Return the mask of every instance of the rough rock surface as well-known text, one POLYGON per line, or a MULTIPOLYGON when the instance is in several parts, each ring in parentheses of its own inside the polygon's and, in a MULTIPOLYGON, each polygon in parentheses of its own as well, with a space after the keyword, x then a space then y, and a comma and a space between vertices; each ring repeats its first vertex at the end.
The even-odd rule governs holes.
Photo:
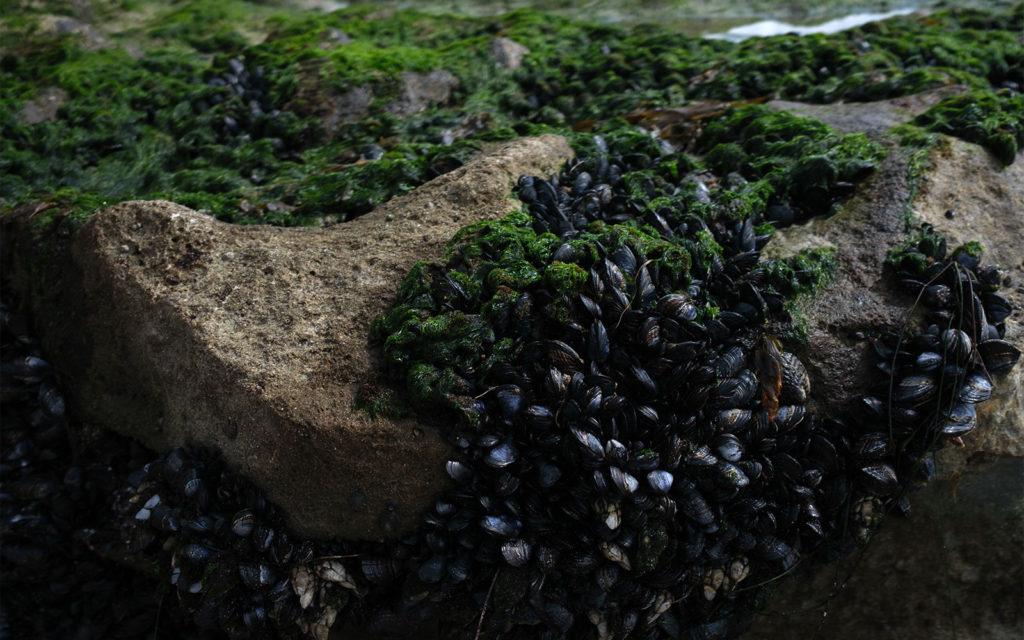
POLYGON ((517 69, 521 66, 523 57, 530 53, 530 49, 515 41, 504 37, 497 37, 491 41, 491 53, 498 65, 513 70, 517 69))
MULTIPOLYGON (((352 408, 360 384, 373 383, 380 365, 371 346, 370 323, 388 305, 404 275, 417 260, 441 258, 444 244, 463 224, 502 216, 519 204, 507 196, 520 173, 549 173, 572 154, 562 137, 546 136, 509 143, 351 222, 320 229, 233 226, 170 202, 125 202, 97 214, 72 238, 72 261, 59 288, 33 285, 40 334, 82 417, 135 437, 156 450, 172 444, 191 444, 220 450, 230 466, 264 487, 268 498, 286 510, 299 533, 320 537, 375 538, 399 532, 416 524, 419 512, 448 481, 443 470, 448 450, 438 430, 411 420, 389 421, 352 408)), ((45 263, 32 261, 33 246, 19 247, 23 279, 45 263)))
MULTIPOLYGON (((357 121, 369 116, 375 96, 371 86, 355 86, 343 91, 336 90, 321 73, 323 60, 308 60, 301 63, 299 72, 302 78, 295 95, 286 107, 303 116, 313 115, 319 120, 327 138, 333 137, 345 124, 357 121)), ((403 72, 400 93, 393 101, 385 106, 386 111, 399 117, 408 117, 433 106, 446 104, 459 84, 458 78, 446 70, 435 70, 428 73, 403 72)), ((348 37, 339 31, 340 36, 348 37)), ((325 46, 336 46, 329 43, 325 46)))
POLYGON ((386 107, 387 111, 401 117, 408 117, 424 110, 430 106, 446 104, 452 93, 459 85, 459 81, 456 76, 446 70, 435 70, 425 74, 413 72, 403 72, 402 77, 403 87, 402 94, 392 103, 386 107))
MULTIPOLYGON (((1020 363, 1008 376, 998 379, 993 399, 979 407, 979 427, 965 438, 965 449, 947 447, 936 456, 937 481, 911 496, 911 518, 888 517, 866 548, 833 567, 809 568, 796 579, 783 582, 746 637, 764 639, 934 638, 939 639, 1020 638, 1024 633, 1024 486, 1024 369, 1020 363)), ((873 326, 900 328, 909 300, 878 277, 886 251, 903 238, 906 202, 916 225, 927 221, 947 237, 951 249, 964 241, 979 240, 985 249, 984 263, 1002 266, 1007 276, 1002 293, 1013 301, 1017 309, 1007 322, 1007 339, 1020 346, 1024 340, 1024 261, 1020 243, 1024 235, 1024 156, 1005 169, 982 148, 951 138, 931 154, 931 164, 912 195, 906 177, 906 160, 893 153, 839 214, 785 230, 769 247, 775 256, 814 246, 836 246, 840 267, 834 286, 803 305, 809 324, 810 347, 805 358, 812 376, 813 399, 823 411, 838 408, 864 388, 864 381, 874 373, 867 361, 872 349, 865 333, 873 326)), ((898 118, 899 109, 874 104, 803 107, 798 109, 844 131, 870 131, 870 122, 898 118)))
POLYGON ((68 93, 59 87, 48 87, 39 91, 33 99, 25 102, 19 114, 20 121, 27 125, 34 125, 42 122, 55 120, 60 107, 68 101, 68 93))

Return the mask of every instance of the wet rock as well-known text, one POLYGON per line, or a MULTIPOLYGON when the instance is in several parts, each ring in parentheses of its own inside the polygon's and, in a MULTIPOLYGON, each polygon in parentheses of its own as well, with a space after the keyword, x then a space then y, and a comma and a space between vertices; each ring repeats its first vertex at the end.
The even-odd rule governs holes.
POLYGON ((751 640, 794 640, 813 637, 846 640, 865 638, 920 638, 984 640, 1009 640, 1022 637, 1024 618, 1020 604, 1024 597, 1020 568, 1024 563, 1024 514, 1021 509, 1021 479, 1024 475, 1024 458, 1003 456, 993 459, 977 458, 963 476, 938 480, 911 496, 915 511, 910 518, 888 517, 866 546, 835 565, 820 567, 780 586, 744 638, 751 640))
POLYGON ((27 125, 32 125, 47 121, 52 121, 56 119, 58 109, 68 101, 68 93, 59 87, 48 87, 39 91, 33 99, 25 102, 19 114, 20 121, 27 125))
POLYGON ((314 116, 319 120, 327 138, 333 137, 344 124, 361 120, 370 114, 370 107, 373 100, 373 94, 369 87, 355 87, 339 93, 328 87, 320 72, 323 62, 319 60, 309 60, 300 64, 299 74, 302 79, 293 98, 285 107, 303 117, 314 116))
POLYGON ((37 30, 39 35, 54 37, 72 35, 80 37, 82 47, 89 51, 93 51, 113 46, 111 42, 106 38, 92 25, 85 21, 66 16, 52 15, 44 15, 39 18, 37 30))
MULTIPOLYGON (((839 565, 814 568, 779 588, 747 637, 787 639, 818 635, 842 640, 867 637, 994 638, 1019 637, 1024 628, 1019 606, 1024 590, 1020 575, 1024 529, 1022 466, 1024 455, 1024 370, 1020 366, 996 380, 992 401, 979 409, 978 428, 964 439, 965 447, 948 446, 935 455, 936 482, 909 497, 913 508, 909 518, 889 516, 867 546, 839 565)), ((834 284, 802 305, 808 324, 808 362, 814 391, 810 402, 820 410, 835 412, 862 393, 876 372, 870 366, 871 344, 866 334, 880 327, 897 330, 919 310, 906 311, 909 300, 881 275, 886 252, 906 236, 905 207, 913 214, 912 229, 926 221, 947 238, 950 250, 964 242, 978 240, 984 249, 983 261, 1000 267, 1005 275, 1001 291, 1018 309, 1006 322, 1006 340, 1019 346, 1024 340, 1020 311, 1024 302, 1024 266, 1019 240, 1024 237, 1024 154, 1006 168, 980 146, 949 138, 930 154, 930 166, 911 189, 904 152, 895 149, 838 215, 782 230, 767 251, 780 256, 813 246, 835 246, 840 267, 834 284)), ((900 120, 899 115, 928 107, 919 96, 897 100, 914 109, 886 104, 797 107, 842 131, 864 131, 864 123, 892 118, 891 124, 878 127, 877 135, 900 120)))
POLYGON ((531 52, 528 48, 510 39, 502 37, 497 37, 491 41, 491 54, 495 59, 497 64, 510 70, 518 69, 521 66, 523 57, 531 52))
POLYGON ((449 99, 453 90, 459 86, 459 79, 449 72, 442 70, 435 70, 425 74, 414 72, 403 72, 402 76, 403 88, 401 95, 392 103, 386 107, 387 111, 399 117, 407 117, 424 110, 430 106, 441 105, 445 104, 449 99))
POLYGON ((352 38, 347 34, 340 30, 335 28, 331 28, 326 30, 320 34, 321 43, 320 48, 328 49, 338 45, 344 45, 352 42, 352 38))
POLYGON ((553 135, 512 142, 352 222, 320 230, 232 226, 170 202, 127 202, 98 213, 71 239, 69 264, 36 261, 41 244, 5 228, 5 240, 14 243, 16 283, 33 302, 42 342, 71 393, 71 407, 83 418, 130 435, 157 450, 176 443, 219 449, 228 465, 260 485, 272 501, 286 509, 294 528, 303 535, 363 539, 383 536, 382 521, 396 534, 417 524, 419 512, 448 481, 443 469, 448 450, 437 430, 408 419, 373 417, 352 407, 363 384, 375 382, 380 365, 370 343, 370 320, 387 306, 408 269, 419 259, 438 259, 449 236, 466 223, 499 217, 518 204, 507 197, 520 173, 548 173, 572 154, 564 140, 553 135), (43 285, 61 280, 58 289, 43 285))

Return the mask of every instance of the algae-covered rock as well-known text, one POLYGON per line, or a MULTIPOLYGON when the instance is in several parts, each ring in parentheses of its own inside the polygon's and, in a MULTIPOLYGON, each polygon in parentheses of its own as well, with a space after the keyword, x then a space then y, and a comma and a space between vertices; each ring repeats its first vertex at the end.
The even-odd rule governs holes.
MULTIPOLYGON (((866 546, 840 565, 815 568, 779 587, 751 628, 751 638, 799 638, 818 633, 842 639, 878 636, 952 638, 1013 638, 1024 629, 1018 604, 1024 595, 1020 572, 1024 517, 1019 507, 1024 496, 1020 462, 1024 446, 1024 375, 1019 367, 996 379, 993 401, 978 411, 979 428, 964 438, 965 448, 947 447, 934 456, 938 482, 910 495, 910 518, 888 517, 866 546)), ((775 251, 820 246, 836 247, 839 267, 834 284, 801 305, 807 326, 814 402, 834 414, 867 390, 878 373, 870 366, 873 352, 871 341, 883 327, 899 329, 915 317, 905 294, 883 281, 885 250, 905 234, 905 202, 912 216, 908 224, 930 223, 953 247, 979 238, 985 262, 1000 266, 1005 277, 1001 291, 1018 309, 1007 322, 1006 340, 1019 345, 1024 338, 1019 309, 1024 302, 1024 264, 1020 256, 1020 238, 1024 237, 1024 168, 1018 160, 1006 168, 979 146, 948 138, 931 151, 913 190, 908 182, 908 168, 895 152, 865 184, 866 190, 834 217, 779 232, 775 251)), ((857 121, 854 110, 877 110, 876 105, 846 105, 835 108, 857 121)))
MULTIPOLYGON (((929 222, 955 246, 972 241, 1007 273, 1002 292, 1020 309, 1024 304, 1019 241, 1024 235, 1021 161, 1022 7, 993 11, 952 9, 904 17, 829 36, 781 36, 738 44, 681 37, 669 29, 585 23, 525 9, 484 20, 364 6, 331 13, 283 13, 274 2, 182 2, 145 11, 75 3, 75 18, 34 14, 48 3, 21 3, 15 16, 0 16, 0 208, 4 207, 4 253, 13 248, 17 286, 31 297, 46 350, 78 416, 127 432, 154 449, 176 442, 218 450, 232 469, 257 481, 302 534, 366 539, 397 535, 417 525, 420 511, 447 482, 442 470, 449 450, 435 427, 419 424, 388 385, 369 322, 398 295, 411 306, 381 320, 399 328, 417 308, 415 286, 459 227, 480 220, 450 250, 465 252, 516 204, 506 198, 518 173, 546 175, 572 153, 562 139, 523 140, 475 162, 468 159, 499 140, 556 129, 581 146, 597 144, 584 131, 630 142, 637 157, 662 155, 660 165, 626 180, 630 198, 654 214, 667 208, 698 212, 722 205, 739 221, 756 215, 758 236, 797 220, 803 224, 775 233, 761 277, 784 295, 813 293, 791 309, 813 384, 811 402, 824 415, 838 414, 874 379, 872 340, 887 330, 902 330, 912 301, 885 281, 884 257, 921 221, 929 222), (657 141, 620 118, 702 99, 712 106, 686 121, 687 134, 657 141), (227 221, 289 225, 349 222, 319 230, 227 226, 193 208, 227 221), (671 194, 646 203, 645 195, 687 173, 692 181, 671 194), (768 108, 713 102, 773 98, 768 108), (707 155, 661 154, 669 147, 707 155)), ((945 448, 935 459, 940 483, 911 498, 915 515, 888 523, 848 565, 811 569, 781 589, 750 630, 750 637, 781 638, 827 633, 836 637, 1013 637, 1020 632, 1021 473, 1024 375, 1018 365, 982 410, 964 449, 945 448)), ((572 263, 549 262, 520 256, 485 274, 453 276, 452 290, 489 294, 480 311, 488 323, 515 320, 516 289, 541 282, 565 297, 575 295, 587 273, 572 263)), ((467 353, 430 352, 438 362, 395 363, 387 343, 382 358, 407 378, 413 404, 452 400, 444 364, 477 356, 482 321, 455 313, 416 328, 439 345, 456 333, 467 353)), ((655 522, 637 536, 637 568, 653 568, 669 544, 655 522)), ((512 607, 528 587, 506 587, 511 570, 499 579, 492 606, 512 607)), ((723 251, 708 232, 689 248, 710 265, 723 251)), ((1019 310, 1007 323, 1007 341, 1022 341, 1019 310)))
POLYGON ((23 289, 33 291, 39 333, 81 416, 131 436, 157 450, 176 443, 219 450, 230 467, 255 481, 289 516, 295 531, 319 537, 375 538, 415 527, 418 513, 445 484, 443 469, 447 450, 436 429, 386 410, 362 411, 356 405, 376 401, 366 395, 380 377, 378 360, 370 345, 370 321, 386 307, 406 271, 420 259, 440 256, 443 245, 462 224, 503 216, 514 203, 506 197, 518 174, 550 171, 570 155, 564 140, 550 135, 509 144, 354 222, 319 230, 230 225, 168 202, 127 202, 97 214, 72 238, 69 261, 40 262, 38 252, 53 245, 32 243, 28 233, 13 240, 23 289), (385 511, 398 517, 397 523, 380 517, 385 511))

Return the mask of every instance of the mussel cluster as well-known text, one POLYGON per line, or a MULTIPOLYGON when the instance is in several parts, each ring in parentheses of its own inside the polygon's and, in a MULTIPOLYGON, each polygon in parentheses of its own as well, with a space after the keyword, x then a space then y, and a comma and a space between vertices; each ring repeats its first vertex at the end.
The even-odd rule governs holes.
POLYGON ((215 455, 176 446, 157 456, 129 439, 76 421, 69 416, 51 366, 44 358, 28 321, 5 285, 0 314, 3 355, 0 384, 2 402, 0 482, 0 555, 4 577, 0 582, 0 637, 77 638, 260 638, 309 636, 323 639, 340 612, 349 615, 349 595, 363 595, 338 558, 349 551, 343 543, 302 539, 288 532, 276 510, 253 485, 226 470, 215 455))
POLYGON ((842 416, 815 416, 806 406, 811 387, 804 365, 778 339, 789 329, 784 300, 805 277, 790 264, 761 261, 760 251, 771 235, 759 217, 730 215, 728 190, 750 188, 740 181, 712 181, 675 155, 613 154, 600 138, 553 178, 522 177, 518 190, 528 212, 467 228, 454 239, 445 265, 420 265, 403 284, 398 304, 377 322, 391 370, 405 379, 411 401, 442 416, 457 455, 445 465, 454 487, 435 501, 414 533, 392 541, 308 541, 291 534, 274 506, 210 454, 176 447, 156 457, 128 440, 68 420, 50 367, 5 293, 3 315, 1 510, 3 573, 0 622, 63 637, 197 637, 268 638, 301 634, 320 639, 346 620, 380 635, 406 635, 440 617, 442 637, 563 638, 726 638, 742 633, 765 587, 809 558, 832 559, 865 539, 883 512, 907 507, 906 489, 930 473, 929 452, 976 427, 975 405, 990 397, 993 377, 1014 367, 1020 352, 1003 338, 1011 304, 997 293, 1003 275, 994 267, 982 268, 974 245, 948 253, 944 241, 929 229, 890 256, 891 270, 926 309, 921 330, 881 335, 875 342, 885 380, 842 416))
POLYGON ((139 571, 132 558, 126 558, 111 507, 112 496, 120 490, 128 469, 140 466, 153 455, 125 438, 70 422, 52 369, 32 334, 28 317, 20 311, 5 285, 0 310, 0 347, 4 358, 0 367, 0 568, 0 637, 84 639, 152 637, 159 627, 159 637, 188 638, 186 619, 173 601, 165 603, 162 622, 155 605, 160 586, 150 573, 139 571))
POLYGON ((978 426, 975 405, 991 397, 994 377, 1008 373, 1020 358, 1020 350, 1005 340, 1005 321, 1014 310, 1010 301, 998 293, 1005 277, 996 266, 981 267, 981 247, 973 242, 948 253, 946 241, 926 224, 917 237, 892 253, 888 261, 903 289, 914 296, 914 302, 925 309, 922 330, 886 334, 877 340, 878 369, 885 374, 882 383, 860 402, 861 422, 870 428, 854 444, 853 453, 865 459, 880 460, 888 457, 894 464, 880 463, 862 468, 860 472, 896 492, 897 476, 926 470, 928 453, 950 441, 956 442, 978 426))
MULTIPOLYGON (((293 114, 281 110, 271 96, 271 82, 261 65, 247 68, 242 58, 234 57, 227 60, 221 70, 207 80, 206 84, 217 89, 210 92, 207 100, 199 102, 194 107, 201 111, 212 110, 221 117, 213 125, 223 139, 230 139, 240 135, 255 139, 266 138, 273 147, 275 157, 281 160, 297 160, 299 141, 290 139, 285 130, 295 122, 293 114)), ((253 170, 247 178, 254 184, 259 184, 264 180, 259 170, 253 170)))
MULTIPOLYGON (((402 580, 398 566, 414 567, 386 620, 397 630, 403 617, 468 592, 486 609, 489 588, 503 576, 515 597, 502 603, 481 628, 504 637, 723 638, 737 633, 760 588, 814 553, 829 560, 864 537, 887 507, 905 502, 905 489, 917 475, 900 469, 910 461, 926 466, 925 454, 974 426, 973 407, 992 387, 984 371, 1004 372, 1017 360, 1017 351, 999 338, 1005 300, 990 297, 981 283, 996 272, 947 267, 945 287, 964 281, 937 312, 947 324, 914 337, 914 360, 907 362, 910 347, 879 340, 897 382, 885 401, 865 398, 874 415, 814 416, 804 406, 811 388, 803 364, 768 331, 787 324, 776 269, 760 261, 759 251, 770 236, 758 234, 758 215, 740 219, 666 204, 693 176, 667 183, 656 156, 609 157, 598 138, 596 152, 569 162, 559 177, 521 177, 518 193, 531 213, 514 241, 480 228, 453 240, 445 271, 413 273, 428 286, 402 288, 417 309, 384 318, 385 353, 405 375, 415 398, 454 409, 461 418, 451 437, 461 455, 446 465, 458 488, 435 503, 422 534, 405 541, 393 558, 364 557, 363 574, 374 584, 402 580), (974 304, 964 291, 977 291, 993 326, 955 311, 974 304), (909 375, 921 351, 929 369, 909 375), (467 350, 440 343, 464 337, 467 350), (955 403, 924 405, 954 394, 955 403), (890 413, 899 427, 884 427, 890 413), (652 204, 638 205, 638 193, 652 204)), ((934 277, 946 264, 937 259, 921 277, 934 277)))
POLYGON ((234 638, 269 637, 301 631, 314 637, 323 637, 358 588, 338 557, 346 551, 340 544, 307 540, 291 536, 274 506, 254 486, 224 469, 216 457, 175 446, 131 474, 115 508, 115 521, 122 523, 122 535, 131 554, 152 558, 161 569, 162 576, 175 589, 176 598, 200 630, 223 632, 234 638))

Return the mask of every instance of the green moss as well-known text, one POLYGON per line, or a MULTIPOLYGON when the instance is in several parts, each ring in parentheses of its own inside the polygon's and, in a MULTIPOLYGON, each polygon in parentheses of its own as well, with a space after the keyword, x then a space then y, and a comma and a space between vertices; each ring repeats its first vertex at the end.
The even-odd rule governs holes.
MULTIPOLYGON (((76 214, 87 214, 90 203, 165 196, 211 212, 224 220, 295 225, 345 220, 466 161, 478 140, 499 140, 553 130, 567 133, 569 124, 602 135, 613 152, 659 156, 658 142, 621 118, 637 109, 677 105, 700 98, 735 99, 772 95, 807 100, 873 100, 958 81, 977 90, 967 102, 950 101, 926 117, 921 126, 981 142, 1006 163, 1020 147, 1019 98, 995 91, 1003 85, 1022 84, 1021 12, 939 11, 925 19, 909 16, 830 36, 758 38, 740 44, 687 38, 653 25, 632 30, 559 18, 527 9, 483 20, 358 6, 331 13, 281 12, 276 3, 232 1, 220 3, 180 2, 135 14, 130 27, 110 37, 117 42, 141 42, 145 55, 134 61, 120 48, 86 51, 81 35, 43 36, 31 6, 23 4, 0 20, 5 53, 0 61, 5 90, 0 97, 0 196, 7 207, 32 200, 71 199, 76 214), (401 120, 384 109, 398 95, 404 71, 450 70, 460 83, 448 102, 401 120), (356 86, 372 91, 371 113, 340 124, 326 143, 316 109, 356 86), (208 83, 227 74, 232 57, 243 61, 249 74, 262 69, 262 115, 250 113, 250 97, 208 83), (49 85, 65 89, 70 95, 54 121, 27 126, 16 116, 25 102, 49 85), (488 51, 496 32, 531 48, 519 70, 496 68, 488 51), (377 162, 357 162, 360 147, 379 143, 388 153, 377 162), (440 142, 453 132, 464 138, 451 148, 440 142)), ((763 184, 721 195, 734 217, 748 216, 768 202, 791 200, 809 210, 833 206, 822 188, 835 170, 838 182, 848 182, 876 155, 870 145, 801 123, 763 120, 736 138, 706 139, 707 165, 717 172, 736 171, 763 184), (797 157, 823 156, 798 168, 803 181, 787 183, 797 157)), ((692 168, 686 156, 675 155, 635 182, 637 196, 661 181, 673 182, 692 168)), ((682 190, 672 204, 694 210, 693 196, 682 190)), ((728 116, 721 129, 735 130, 728 116)), ((594 144, 574 134, 574 143, 594 144)))
POLYGON ((405 412, 394 392, 376 381, 368 381, 359 385, 353 404, 354 409, 365 412, 371 417, 381 417, 393 419, 403 416, 405 412))
POLYGON ((783 111, 774 111, 763 105, 730 110, 725 115, 710 122, 697 142, 698 150, 707 150, 706 162, 709 168, 718 173, 737 171, 750 183, 717 193, 717 198, 740 219, 762 210, 770 203, 790 204, 806 216, 828 213, 845 192, 840 183, 851 183, 864 177, 885 154, 884 148, 860 134, 839 135, 817 119, 799 117, 783 111))
POLYGON ((970 241, 957 247, 952 254, 955 257, 960 254, 964 254, 973 258, 980 259, 984 252, 982 245, 977 241, 970 241))
POLYGON ((577 264, 554 261, 546 268, 544 275, 546 284, 560 296, 570 296, 577 293, 588 278, 588 272, 577 264))
MULTIPOLYGON (((885 265, 898 271, 916 275, 922 273, 937 260, 945 259, 947 251, 947 244, 945 238, 934 230, 930 224, 923 224, 917 231, 911 234, 898 246, 888 252, 885 265)), ((980 245, 976 248, 980 253, 980 245)))
POLYGON ((1024 98, 1021 94, 1004 89, 1000 91, 980 90, 944 99, 916 118, 913 123, 929 131, 951 135, 985 146, 1005 167, 1013 162, 1017 152, 1024 144, 1024 98))
POLYGON ((768 261, 764 263, 766 282, 772 289, 787 296, 808 296, 813 295, 832 281, 838 268, 835 248, 816 248, 805 250, 788 258, 768 261))

